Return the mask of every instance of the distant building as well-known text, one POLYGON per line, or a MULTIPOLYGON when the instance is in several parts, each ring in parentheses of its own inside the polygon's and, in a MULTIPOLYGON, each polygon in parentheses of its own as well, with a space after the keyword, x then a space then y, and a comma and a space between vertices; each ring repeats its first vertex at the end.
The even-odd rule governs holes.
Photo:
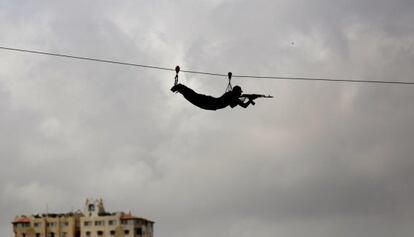
POLYGON ((87 200, 85 206, 85 210, 82 217, 80 217, 80 228, 81 232, 80 237, 112 237, 110 236, 119 237, 153 237, 153 226, 154 222, 143 218, 133 216, 131 213, 126 214, 122 212, 114 213, 106 213, 104 207, 102 200, 87 200))
POLYGON ((79 224, 81 213, 68 213, 66 214, 49 214, 26 216, 22 216, 16 217, 14 221, 12 222, 15 235, 15 237, 80 237, 80 231, 79 224))
POLYGON ((79 211, 74 213, 58 214, 48 214, 25 216, 17 216, 12 223, 15 237, 153 237, 153 228, 154 222, 140 217, 136 217, 129 213, 120 212, 112 213, 105 212, 102 199, 98 200, 94 200, 86 199, 84 212, 79 211))

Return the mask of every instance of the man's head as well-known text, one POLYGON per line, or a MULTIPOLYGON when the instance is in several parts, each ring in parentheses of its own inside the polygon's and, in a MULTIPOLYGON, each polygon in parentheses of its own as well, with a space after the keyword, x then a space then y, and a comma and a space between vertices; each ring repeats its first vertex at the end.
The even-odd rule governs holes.
POLYGON ((235 95, 240 96, 242 94, 242 90, 240 86, 234 86, 232 90, 232 91, 235 95))

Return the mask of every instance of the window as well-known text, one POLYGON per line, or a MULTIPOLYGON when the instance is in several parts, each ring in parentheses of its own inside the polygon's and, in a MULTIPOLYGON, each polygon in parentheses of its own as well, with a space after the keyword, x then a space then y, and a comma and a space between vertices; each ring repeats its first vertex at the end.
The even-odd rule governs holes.
POLYGON ((36 237, 40 237, 40 233, 36 233, 36 237))
POLYGON ((19 228, 22 227, 30 227, 30 223, 18 223, 14 225, 17 225, 15 226, 19 228))
POLYGON ((66 232, 62 232, 62 237, 68 237, 68 233, 66 232))
POLYGON ((109 220, 108 223, 108 225, 116 225, 117 223, 117 221, 115 220, 109 220))
POLYGON ((56 222, 49 222, 51 223, 47 223, 47 227, 56 227, 56 222))
POLYGON ((125 235, 127 235, 131 232, 128 230, 126 230, 124 231, 125 235))
POLYGON ((95 205, 93 204, 89 204, 88 209, 90 212, 94 212, 95 210, 95 205))
POLYGON ((138 235, 143 235, 143 232, 141 228, 136 228, 135 230, 135 234, 138 235))
POLYGON ((84 226, 91 226, 92 222, 90 221, 85 221, 84 224, 84 226))
POLYGON ((60 227, 66 227, 70 224, 67 222, 61 222, 60 225, 60 227))
POLYGON ((89 231, 88 230, 85 234, 87 235, 85 236, 91 236, 91 232, 89 231))
POLYGON ((106 223, 104 221, 95 221, 95 226, 102 226, 106 223))
POLYGON ((135 220, 121 220, 121 224, 127 224, 131 225, 135 224, 135 220))
POLYGON ((103 231, 97 231, 97 235, 99 236, 103 236, 103 231))
POLYGON ((24 233, 22 233, 22 237, 26 237, 26 234, 24 233))
POLYGON ((39 222, 35 222, 34 225, 34 227, 40 227, 41 225, 41 223, 39 222))
POLYGON ((111 236, 114 236, 115 235, 115 231, 113 230, 111 230, 110 233, 111 236))

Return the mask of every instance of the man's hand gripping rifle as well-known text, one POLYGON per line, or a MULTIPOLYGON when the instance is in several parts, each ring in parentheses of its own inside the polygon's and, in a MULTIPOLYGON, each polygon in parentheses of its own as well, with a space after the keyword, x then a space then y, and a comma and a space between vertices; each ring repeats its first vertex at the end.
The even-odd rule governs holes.
POLYGON ((256 94, 243 94, 239 97, 243 98, 247 98, 250 102, 252 105, 256 105, 255 104, 254 100, 258 98, 272 98, 274 97, 270 95, 256 94))

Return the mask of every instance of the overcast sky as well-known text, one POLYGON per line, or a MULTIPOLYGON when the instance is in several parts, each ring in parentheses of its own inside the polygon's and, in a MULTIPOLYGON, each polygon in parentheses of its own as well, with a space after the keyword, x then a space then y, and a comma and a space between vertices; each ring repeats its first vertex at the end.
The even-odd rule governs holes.
MULTIPOLYGON (((125 211, 156 221, 155 232, 157 237, 257 236, 362 237, 411 237, 414 230, 414 85, 385 85, 233 78, 233 84, 241 85, 245 92, 271 94, 275 99, 259 99, 253 107, 205 111, 190 104, 181 95, 170 92, 174 79, 174 72, 152 70, 0 50, 0 237, 13 237, 11 221, 18 215, 50 212, 65 212, 82 209, 86 198, 103 198, 108 212, 125 211)), ((414 0, 347 0, 339 1, 317 0, 197 0, 110 1, 106 0, 38 1, 0 0, 0 46, 20 48, 173 68, 178 63, 183 70, 196 70, 227 74, 228 70, 236 74, 372 80, 413 81, 414 49, 414 0)), ((201 93, 220 96, 227 86, 226 78, 181 73, 180 81, 201 93)))

